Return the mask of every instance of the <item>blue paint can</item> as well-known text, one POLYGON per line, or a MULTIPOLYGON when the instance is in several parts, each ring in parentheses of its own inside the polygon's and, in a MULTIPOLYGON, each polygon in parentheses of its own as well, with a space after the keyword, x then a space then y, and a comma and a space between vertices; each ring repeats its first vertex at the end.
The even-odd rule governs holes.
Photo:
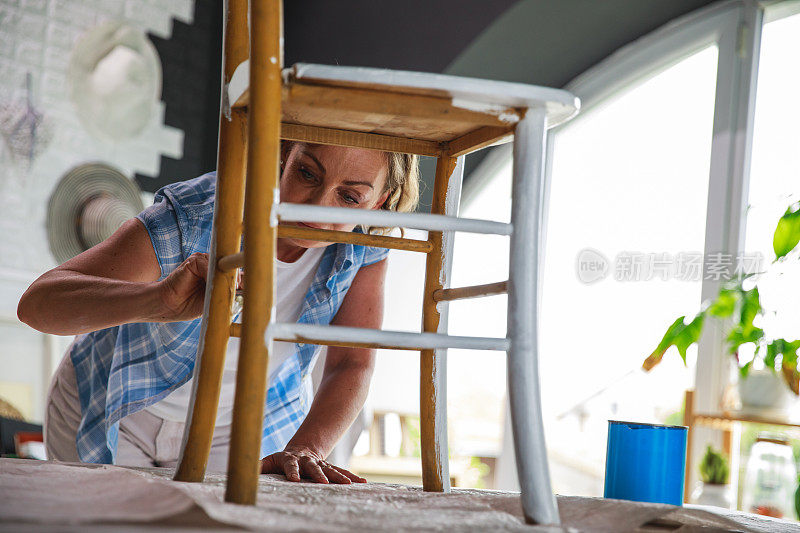
POLYGON ((672 426, 609 420, 604 497, 616 499, 670 504, 682 506, 683 498, 687 437, 688 428, 684 426, 672 426))

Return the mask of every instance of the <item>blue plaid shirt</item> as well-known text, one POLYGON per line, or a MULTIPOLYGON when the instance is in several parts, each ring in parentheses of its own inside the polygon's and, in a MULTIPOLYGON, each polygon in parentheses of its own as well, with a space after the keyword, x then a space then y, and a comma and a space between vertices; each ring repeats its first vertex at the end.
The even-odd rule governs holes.
MULTIPOLYGON (((82 418, 76 437, 78 454, 83 462, 112 463, 115 459, 120 419, 157 402, 185 383, 192 377, 201 328, 199 319, 168 323, 129 323, 77 336, 71 352, 80 398, 82 418)), ((215 195, 216 176, 213 172, 197 178, 165 186, 156 193, 153 204, 137 216, 147 229, 157 256, 163 279, 194 252, 209 252, 215 195)), ((283 449, 304 419, 312 399, 310 373, 320 351, 318 345, 296 344, 296 351, 277 370, 269 386, 266 402, 261 452, 262 457, 283 449)), ((336 314, 359 268, 384 259, 388 250, 347 244, 334 244, 327 247, 302 305, 299 323, 328 324, 336 314)))

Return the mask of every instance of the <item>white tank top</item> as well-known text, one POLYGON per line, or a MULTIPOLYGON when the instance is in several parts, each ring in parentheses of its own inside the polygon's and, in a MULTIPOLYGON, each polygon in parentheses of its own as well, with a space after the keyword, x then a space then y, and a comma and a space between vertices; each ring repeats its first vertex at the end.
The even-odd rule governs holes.
MULTIPOLYGON (((302 305, 323 254, 325 247, 307 249, 299 259, 289 264, 276 259, 276 289, 277 295, 276 322, 289 323, 297 322, 300 316, 302 305)), ((228 343, 222 380, 219 404, 215 426, 226 426, 231 424, 235 389, 236 375, 240 343, 238 337, 231 337, 228 343)), ((163 419, 176 422, 185 422, 191 395, 193 377, 189 381, 158 402, 146 408, 147 411, 163 419)), ((273 351, 269 354, 268 373, 270 379, 283 362, 294 353, 295 343, 273 342, 273 351)))

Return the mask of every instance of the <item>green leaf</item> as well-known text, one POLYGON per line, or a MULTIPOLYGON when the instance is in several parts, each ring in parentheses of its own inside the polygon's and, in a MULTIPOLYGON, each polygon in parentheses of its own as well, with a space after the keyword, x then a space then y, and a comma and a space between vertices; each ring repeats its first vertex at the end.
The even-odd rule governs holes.
POLYGON ((800 395, 800 373, 797 369, 798 357, 797 352, 800 347, 800 340, 790 341, 781 338, 772 340, 767 346, 767 354, 764 359, 766 365, 776 371, 780 372, 784 380, 789 387, 796 395, 800 395), (775 364, 777 357, 780 353, 781 357, 781 364, 778 369, 775 364))
POLYGON ((800 202, 790 205, 785 213, 779 220, 773 238, 773 248, 776 255, 776 260, 785 256, 795 248, 800 240, 800 202))
POLYGON ((732 316, 735 310, 737 304, 740 299, 741 292, 736 288, 722 288, 716 300, 712 302, 707 311, 712 315, 721 318, 727 318, 732 316))
POLYGON ((739 325, 746 333, 754 328, 753 323, 755 317, 762 311, 759 295, 758 288, 754 287, 753 289, 742 292, 742 300, 739 325))
POLYGON ((777 357, 778 351, 774 342, 767 345, 766 350, 767 353, 764 357, 764 362, 765 366, 775 371, 775 362, 777 357))
POLYGON ((661 341, 655 350, 647 357, 642 366, 644 370, 649 371, 660 362, 664 354, 671 346, 675 346, 678 350, 685 364, 686 362, 686 352, 689 346, 698 341, 701 333, 706 312, 702 311, 696 315, 692 321, 687 324, 685 322, 685 316, 681 316, 670 325, 661 341))
POLYGON ((740 376, 742 379, 746 378, 749 373, 750 368, 752 365, 752 361, 749 361, 739 368, 740 376))
POLYGON ((705 315, 704 313, 699 313, 677 336, 674 343, 678 350, 685 364, 686 362, 686 352, 689 347, 692 344, 698 341, 701 334, 705 315))
POLYGON ((736 353, 741 345, 752 342, 757 345, 759 341, 763 338, 764 334, 763 330, 760 328, 752 328, 745 330, 739 326, 735 326, 729 333, 727 338, 728 344, 728 353, 732 354, 736 353))
POLYGON ((780 338, 774 340, 767 345, 767 354, 764 358, 766 364, 768 360, 772 362, 768 366, 774 367, 774 363, 778 354, 782 355, 782 365, 789 365, 796 364, 798 359, 797 350, 800 349, 800 340, 790 341, 780 338))
POLYGON ((759 295, 758 288, 754 287, 753 289, 746 291, 740 290, 740 301, 739 318, 738 323, 731 328, 727 337, 728 345, 728 353, 735 354, 741 345, 751 342, 758 346, 758 342, 763 338, 764 334, 763 330, 753 325, 754 320, 762 311, 759 295))
POLYGON ((683 329, 685 316, 681 316, 670 325, 656 349, 647 357, 643 363, 643 368, 645 371, 649 371, 659 363, 667 349, 674 344, 674 340, 678 332, 683 329))
POLYGON ((787 341, 780 339, 785 343, 783 347, 781 352, 783 356, 783 360, 784 364, 788 363, 792 363, 796 364, 798 361, 798 355, 797 353, 800 348, 800 340, 791 341, 787 341))

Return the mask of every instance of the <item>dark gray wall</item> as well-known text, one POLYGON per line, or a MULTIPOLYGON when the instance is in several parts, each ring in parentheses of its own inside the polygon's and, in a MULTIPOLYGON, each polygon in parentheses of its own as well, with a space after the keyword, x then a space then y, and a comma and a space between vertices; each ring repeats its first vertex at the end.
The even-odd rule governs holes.
POLYGON ((192 25, 179 20, 173 20, 173 29, 169 39, 148 35, 159 55, 162 65, 162 99, 165 103, 164 124, 181 129, 184 133, 183 158, 177 159, 161 156, 159 176, 136 176, 137 183, 145 191, 153 192, 166 184, 193 178, 216 168, 217 137, 218 133, 221 65, 222 13, 223 0, 196 0, 192 25))
MULTIPOLYGON (((458 56, 444 71, 448 74, 526 83, 559 88, 621 47, 649 33, 670 21, 713 2, 705 0, 587 0, 521 0, 499 17, 458 56)), ((466 178, 488 152, 485 150, 467 157, 466 178)))
POLYGON ((519 0, 284 0, 285 63, 306 62, 337 65, 375 67, 441 73, 487 26, 519 0))
POLYGON ((449 74, 527 83, 561 88, 571 80, 621 47, 654 30, 673 19, 711 3, 707 0, 561 0, 556 2, 545 0, 522 0, 502 14, 457 57, 445 70, 449 74))

